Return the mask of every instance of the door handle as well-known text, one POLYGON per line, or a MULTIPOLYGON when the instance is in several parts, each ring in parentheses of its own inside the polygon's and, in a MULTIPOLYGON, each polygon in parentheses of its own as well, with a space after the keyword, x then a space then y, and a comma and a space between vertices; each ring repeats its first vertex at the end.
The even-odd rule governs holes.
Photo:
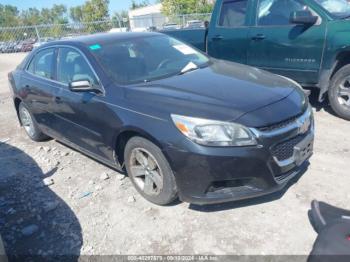
POLYGON ((252 40, 256 41, 263 40, 267 37, 263 34, 258 34, 254 36, 253 35, 252 40))
POLYGON ((213 39, 211 40, 215 41, 219 41, 224 39, 224 37, 220 35, 217 35, 211 38, 213 39))

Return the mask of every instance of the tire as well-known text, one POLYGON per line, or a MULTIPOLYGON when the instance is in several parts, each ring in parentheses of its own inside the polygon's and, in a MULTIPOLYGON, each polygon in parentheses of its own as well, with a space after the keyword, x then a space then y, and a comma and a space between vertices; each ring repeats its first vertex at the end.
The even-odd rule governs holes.
POLYGON ((338 116, 347 120, 350 120, 350 65, 346 65, 336 72, 336 74, 332 77, 330 87, 328 93, 329 101, 332 108, 338 116), (339 93, 344 94, 342 97, 339 93))
POLYGON ((167 205, 173 202, 177 197, 177 188, 174 175, 167 160, 159 148, 151 142, 141 137, 133 137, 127 142, 124 153, 126 169, 130 179, 136 189, 144 198, 153 203, 159 205, 167 205))
POLYGON ((24 104, 22 101, 19 105, 18 112, 21 124, 24 128, 26 132, 30 139, 34 141, 39 142, 44 141, 49 139, 49 137, 43 133, 41 131, 38 125, 30 111, 24 104))

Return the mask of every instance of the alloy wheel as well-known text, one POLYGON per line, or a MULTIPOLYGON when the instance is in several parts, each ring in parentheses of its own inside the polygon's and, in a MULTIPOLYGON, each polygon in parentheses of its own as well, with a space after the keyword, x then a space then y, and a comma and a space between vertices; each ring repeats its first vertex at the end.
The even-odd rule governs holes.
POLYGON ((160 194, 163 188, 163 175, 161 170, 155 158, 151 153, 146 150, 142 148, 136 148, 132 150, 130 160, 130 171, 133 178, 136 184, 139 188, 141 190, 146 194, 150 196, 156 196, 160 194))
POLYGON ((30 137, 33 137, 35 134, 34 123, 31 116, 29 112, 25 107, 21 107, 19 113, 20 119, 23 126, 25 130, 30 137))
POLYGON ((337 94, 338 101, 340 105, 348 109, 350 109, 350 77, 346 77, 341 83, 338 87, 337 94))

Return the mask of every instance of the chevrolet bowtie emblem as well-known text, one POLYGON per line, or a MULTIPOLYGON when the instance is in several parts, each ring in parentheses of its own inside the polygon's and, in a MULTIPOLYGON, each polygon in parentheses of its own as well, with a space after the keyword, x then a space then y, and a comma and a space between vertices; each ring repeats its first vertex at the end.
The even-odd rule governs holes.
POLYGON ((310 118, 304 118, 306 119, 302 119, 298 120, 299 126, 299 130, 298 130, 299 132, 297 133, 301 134, 305 134, 309 129, 311 123, 310 118))

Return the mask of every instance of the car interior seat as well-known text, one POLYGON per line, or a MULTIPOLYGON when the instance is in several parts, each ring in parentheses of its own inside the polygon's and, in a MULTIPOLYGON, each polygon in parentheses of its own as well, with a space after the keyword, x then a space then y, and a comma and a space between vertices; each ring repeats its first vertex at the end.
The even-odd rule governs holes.
POLYGON ((350 211, 332 206, 326 203, 313 200, 308 214, 311 223, 318 235, 308 260, 308 262, 335 262, 333 261, 341 262, 350 261, 350 211))

